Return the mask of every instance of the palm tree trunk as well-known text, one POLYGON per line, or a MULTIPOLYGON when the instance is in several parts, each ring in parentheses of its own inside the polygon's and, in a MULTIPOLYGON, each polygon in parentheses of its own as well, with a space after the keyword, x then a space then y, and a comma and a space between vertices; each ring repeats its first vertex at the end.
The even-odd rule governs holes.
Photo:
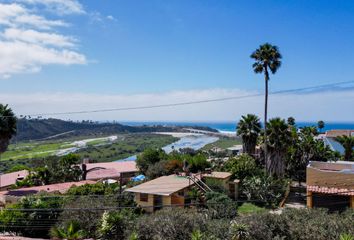
POLYGON ((265 98, 264 115, 264 157, 266 166, 266 170, 269 171, 270 167, 270 159, 268 159, 267 139, 267 120, 268 102, 268 83, 269 77, 267 67, 265 69, 265 98))

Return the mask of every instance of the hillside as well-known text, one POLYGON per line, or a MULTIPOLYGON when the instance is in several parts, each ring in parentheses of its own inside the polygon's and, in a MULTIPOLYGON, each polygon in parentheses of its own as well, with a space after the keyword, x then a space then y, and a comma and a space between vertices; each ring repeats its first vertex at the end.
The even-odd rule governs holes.
MULTIPOLYGON (((89 121, 76 122, 60 120, 61 119, 48 118, 50 119, 19 119, 17 127, 17 136, 13 139, 18 141, 29 140, 37 140, 56 139, 80 136, 98 136, 111 134, 124 133, 165 132, 183 131, 183 128, 188 126, 163 126, 159 125, 149 126, 146 125, 142 126, 129 126, 116 123, 101 123, 89 121)), ((192 126, 195 128, 202 130, 206 130, 215 132, 216 130, 211 128, 192 126)))

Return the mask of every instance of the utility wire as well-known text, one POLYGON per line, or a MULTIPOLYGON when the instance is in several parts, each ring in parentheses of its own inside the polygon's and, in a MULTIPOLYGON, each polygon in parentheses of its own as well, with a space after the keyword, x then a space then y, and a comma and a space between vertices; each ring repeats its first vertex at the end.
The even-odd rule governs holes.
MULTIPOLYGON (((91 113, 111 112, 118 111, 138 110, 147 109, 160 108, 169 107, 173 107, 180 106, 197 104, 214 102, 218 102, 232 100, 244 99, 249 98, 263 96, 263 93, 259 93, 255 94, 251 94, 239 96, 236 96, 220 98, 202 100, 194 101, 190 101, 175 103, 171 103, 152 105, 141 106, 129 107, 114 108, 104 109, 86 110, 80 111, 56 112, 30 114, 24 116, 39 117, 43 116, 64 115, 82 114, 91 113)), ((269 93, 270 95, 274 95, 288 93, 302 92, 333 87, 345 84, 354 83, 354 81, 346 81, 344 82, 340 82, 328 84, 314 86, 301 88, 275 91, 269 93)), ((6 116, 0 116, 1 117, 8 117, 6 116)))

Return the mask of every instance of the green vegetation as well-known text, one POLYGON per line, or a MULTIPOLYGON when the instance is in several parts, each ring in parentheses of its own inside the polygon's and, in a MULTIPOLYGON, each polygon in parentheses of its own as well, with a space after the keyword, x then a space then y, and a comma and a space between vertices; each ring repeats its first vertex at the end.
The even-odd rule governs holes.
POLYGON ((344 160, 349 161, 354 161, 354 155, 353 151, 354 145, 354 136, 341 136, 336 138, 337 141, 342 144, 345 150, 344 156, 344 160))
POLYGON ((261 131, 261 125, 260 120, 256 115, 252 114, 247 114, 246 116, 242 116, 241 119, 237 125, 237 135, 241 137, 242 139, 244 152, 250 155, 254 155, 255 154, 258 137, 261 131))
POLYGON ((11 108, 10 108, 6 105, 0 104, 0 154, 6 151, 10 142, 11 138, 17 133, 17 119, 11 108))
POLYGON ((260 207, 251 203, 244 203, 236 210, 238 210, 237 213, 241 215, 243 214, 247 214, 262 213, 268 211, 265 209, 266 208, 260 207))
MULTIPOLYGON (((277 46, 272 45, 266 42, 253 52, 250 57, 255 61, 252 67, 256 74, 260 74, 264 73, 265 85, 265 100, 264 123, 264 139, 267 140, 267 136, 268 134, 267 129, 268 99, 268 86, 270 78, 269 75, 269 71, 274 75, 281 66, 281 59, 282 57, 279 51, 277 46)), ((269 158, 268 157, 267 148, 269 147, 265 143, 264 147, 264 151, 265 159, 269 158)))
POLYGON ((164 146, 174 142, 178 140, 177 138, 167 135, 149 134, 129 134, 123 136, 122 140, 116 141, 111 144, 104 145, 98 146, 89 146, 86 148, 80 150, 76 153, 82 158, 87 158, 92 159, 98 162, 105 162, 123 159, 130 156, 135 155, 144 151, 145 149, 150 148, 158 149, 164 146))
POLYGON ((235 145, 237 145, 242 144, 242 143, 241 139, 233 137, 223 137, 213 143, 208 144, 201 149, 206 151, 211 150, 216 147, 217 148, 226 149, 235 145))
POLYGON ((30 142, 14 144, 9 145, 8 150, 1 155, 1 160, 3 161, 13 159, 13 160, 24 159, 38 158, 45 157, 52 155, 58 150, 63 149, 70 147, 73 147, 67 142, 43 142, 38 141, 34 142, 30 142))

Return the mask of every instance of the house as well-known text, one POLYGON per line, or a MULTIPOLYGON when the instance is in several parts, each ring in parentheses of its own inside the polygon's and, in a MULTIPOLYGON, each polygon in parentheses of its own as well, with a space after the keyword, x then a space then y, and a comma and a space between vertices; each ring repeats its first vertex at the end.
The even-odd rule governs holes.
POLYGON ((337 137, 344 136, 354 136, 354 130, 330 130, 325 133, 326 134, 322 134, 317 138, 320 139, 324 142, 325 145, 329 146, 332 151, 336 151, 340 153, 342 155, 344 155, 345 151, 344 147, 336 140, 337 137))
POLYGON ((227 148, 227 151, 230 156, 235 156, 240 155, 243 151, 243 146, 241 145, 234 145, 234 146, 227 148))
POLYGON ((317 162, 313 161, 308 164, 306 172, 307 194, 307 205, 309 208, 316 207, 325 207, 331 210, 341 210, 347 207, 354 208, 354 162, 346 162, 342 161, 334 162, 317 162))
POLYGON ((122 161, 120 162, 113 162, 91 163, 86 163, 82 164, 82 168, 86 173, 83 180, 93 180, 97 181, 102 180, 112 179, 117 181, 121 179, 123 182, 127 182, 130 178, 135 176, 139 171, 136 166, 136 161, 122 161))
POLYGON ((190 199, 188 195, 189 191, 193 188, 203 193, 210 191, 212 191, 208 185, 203 182, 207 179, 214 179, 224 186, 229 188, 230 173, 216 172, 212 172, 208 174, 194 174, 190 176, 183 174, 174 174, 167 176, 163 176, 141 184, 125 190, 127 192, 135 193, 135 200, 137 204, 142 207, 148 212, 152 212, 166 206, 180 206, 182 207, 186 204, 190 203, 190 199))
POLYGON ((47 185, 30 187, 11 190, 4 191, 0 192, 0 201, 3 205, 16 202, 21 198, 25 196, 37 194, 42 192, 51 193, 58 193, 63 194, 67 192, 72 186, 79 186, 87 184, 94 184, 97 182, 89 180, 85 180, 87 181, 72 182, 60 183, 47 185))
POLYGON ((22 171, 18 171, 10 173, 0 175, 0 191, 3 191, 9 189, 12 185, 16 184, 17 181, 22 180, 28 176, 29 175, 29 171, 25 170, 20 170, 22 171))

